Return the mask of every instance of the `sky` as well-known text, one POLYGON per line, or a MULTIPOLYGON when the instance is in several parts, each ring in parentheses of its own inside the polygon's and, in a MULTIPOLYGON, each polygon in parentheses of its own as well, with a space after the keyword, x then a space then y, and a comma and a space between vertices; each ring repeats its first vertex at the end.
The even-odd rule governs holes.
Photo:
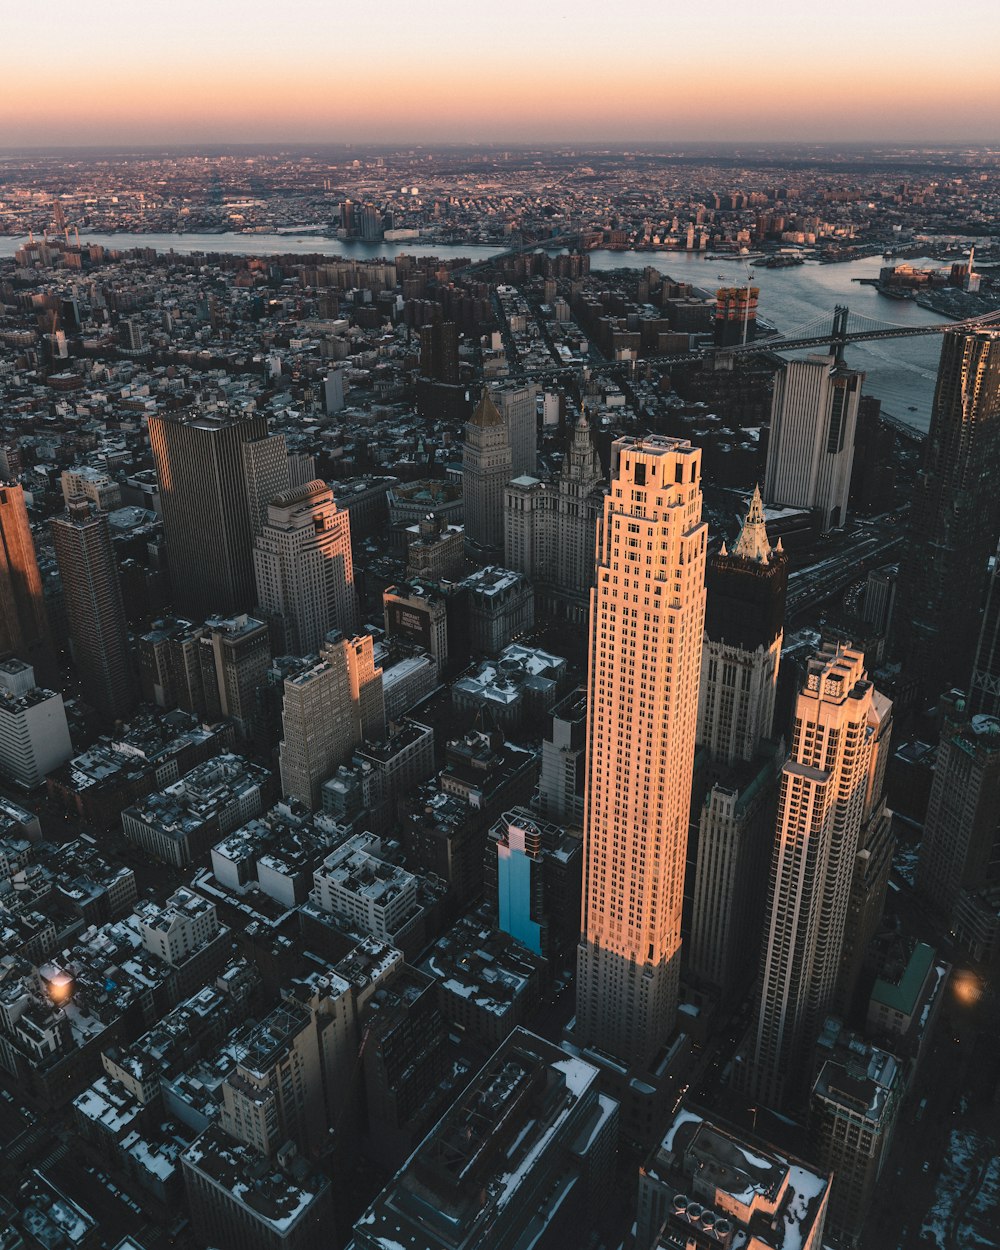
POLYGON ((658 0, 312 0, 93 0, 92 4, 59 9, 40 23, 25 10, 20 35, 10 12, 3 17, 7 45, 0 69, 0 147, 205 143, 672 142, 708 140, 1000 142, 1000 0, 839 0, 834 4, 795 5, 777 0, 715 0, 677 5, 658 0))

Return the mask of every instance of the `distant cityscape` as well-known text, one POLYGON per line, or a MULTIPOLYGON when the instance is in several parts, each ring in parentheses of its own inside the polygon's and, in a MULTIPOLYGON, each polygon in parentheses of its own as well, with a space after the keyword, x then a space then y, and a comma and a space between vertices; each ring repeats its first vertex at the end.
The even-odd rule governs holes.
POLYGON ((320 147, 38 151, 0 153, 0 1142, 0 1250, 564 1250, 1000 1250, 1000 150, 993 146, 724 145, 320 147))

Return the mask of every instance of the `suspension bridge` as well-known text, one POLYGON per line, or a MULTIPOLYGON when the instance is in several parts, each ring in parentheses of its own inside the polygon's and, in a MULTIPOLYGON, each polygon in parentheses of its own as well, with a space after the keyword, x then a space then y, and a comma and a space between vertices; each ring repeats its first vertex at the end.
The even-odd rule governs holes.
POLYGON ((851 311, 845 305, 834 308, 832 327, 829 315, 821 315, 805 325, 779 335, 760 338, 748 343, 714 350, 722 354, 745 353, 755 351, 788 351, 828 344, 835 355, 838 346, 846 343, 939 334, 947 330, 985 328, 997 322, 1000 329, 1000 310, 961 321, 945 321, 923 325, 886 323, 851 311))

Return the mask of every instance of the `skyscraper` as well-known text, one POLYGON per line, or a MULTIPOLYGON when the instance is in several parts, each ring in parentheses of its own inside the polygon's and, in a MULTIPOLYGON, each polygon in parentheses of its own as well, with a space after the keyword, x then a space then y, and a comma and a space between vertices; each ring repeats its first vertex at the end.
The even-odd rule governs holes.
POLYGON ((1000 336, 999 330, 948 331, 944 334, 930 427, 910 518, 909 545, 901 568, 895 617, 899 653, 910 675, 919 681, 925 694, 933 698, 953 684, 965 685, 972 669, 981 601, 989 558, 1000 530, 1000 336))
POLYGON ((458 327, 454 322, 434 321, 420 327, 420 372, 424 376, 445 384, 456 385, 459 381, 459 357, 458 352, 459 338, 458 327))
POLYGON ((971 712, 1000 716, 1000 546, 991 561, 985 605, 978 639, 969 692, 969 706, 971 712))
POLYGON ((40 684, 56 683, 57 673, 41 579, 22 488, 19 484, 0 484, 0 658, 16 657, 34 668, 40 684))
POLYGON ((774 1106, 803 1095, 808 1056, 832 1003, 838 976, 859 834, 866 813, 872 745, 880 715, 859 651, 826 649, 810 662, 795 712, 791 753, 782 770, 761 963, 761 996, 752 1034, 745 1081, 753 1095, 774 1106))
POLYGON ((227 613, 245 611, 253 606, 255 595, 253 543, 271 498, 289 489, 287 454, 283 436, 268 434, 266 417, 261 413, 187 412, 150 416, 149 434, 158 476, 169 567, 176 609, 198 621, 215 612, 227 613))
POLYGON ((774 815, 775 785, 780 766, 779 745, 771 740, 787 581, 787 559, 779 545, 773 549, 768 538, 759 491, 755 491, 736 544, 708 560, 707 597, 699 704, 698 741, 706 755, 708 791, 699 813, 688 966, 694 977, 715 987, 725 998, 745 987, 747 966, 759 943, 774 815))
POLYGON ((73 655, 87 700, 107 716, 113 718, 123 718, 135 703, 136 691, 130 658, 124 609, 107 514, 91 511, 91 504, 86 499, 71 499, 64 516, 52 518, 50 525, 63 591, 73 655))
POLYGON ((771 733, 783 630, 784 607, 788 573, 787 560, 779 542, 775 549, 769 542, 759 488, 755 490, 740 533, 731 553, 724 543, 719 554, 708 561, 706 614, 699 702, 698 742, 708 750, 713 761, 729 764, 753 759, 760 741, 771 733))
POLYGON ((268 508, 265 523, 255 542, 254 560, 259 606, 272 621, 281 640, 281 651, 300 656, 318 651, 327 633, 336 628, 352 636, 358 624, 358 607, 355 593, 348 512, 337 510, 331 489, 318 479, 302 487, 274 497, 268 508))
POLYGON ((960 698, 949 701, 940 740, 922 840, 916 881, 917 889, 935 911, 951 928, 962 897, 1000 885, 1000 719, 982 713, 970 717, 960 698))
POLYGON ((285 680, 282 719, 283 738, 278 751, 283 792, 316 809, 320 804, 320 785, 348 758, 355 747, 365 740, 381 739, 385 732, 385 707, 382 686, 382 670, 375 665, 372 638, 367 634, 356 638, 326 641, 316 662, 298 674, 285 680))
POLYGON ((820 526, 824 531, 842 526, 846 521, 854 448, 854 437, 864 374, 849 369, 835 355, 812 355, 804 360, 792 360, 776 375, 772 405, 764 494, 768 503, 816 510, 820 526))
POLYGON ((465 530, 466 539, 475 554, 485 557, 502 556, 504 541, 503 526, 504 486, 511 476, 511 448, 508 428, 488 391, 484 389, 477 408, 465 426, 465 442, 463 448, 463 483, 465 530))
POLYGON ((534 475, 537 470, 537 399, 542 390, 538 383, 529 382, 497 387, 492 391, 492 396, 507 425, 511 449, 511 476, 525 474, 534 475))
POLYGON ((705 603, 704 580, 707 528, 701 516, 700 451, 686 441, 654 435, 646 439, 622 438, 613 445, 613 478, 598 531, 596 587, 591 591, 588 699, 588 773, 584 827, 585 893, 578 960, 577 1023, 579 1038, 638 1066, 649 1063, 674 1026, 678 995, 681 917, 705 603))

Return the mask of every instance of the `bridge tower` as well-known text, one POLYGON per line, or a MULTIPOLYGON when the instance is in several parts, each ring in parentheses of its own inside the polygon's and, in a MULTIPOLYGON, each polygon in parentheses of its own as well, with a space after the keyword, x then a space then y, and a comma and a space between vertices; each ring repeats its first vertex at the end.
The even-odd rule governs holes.
POLYGON ((849 309, 847 306, 836 305, 834 310, 834 314, 830 355, 834 356, 838 364, 842 364, 844 349, 847 342, 849 309))

